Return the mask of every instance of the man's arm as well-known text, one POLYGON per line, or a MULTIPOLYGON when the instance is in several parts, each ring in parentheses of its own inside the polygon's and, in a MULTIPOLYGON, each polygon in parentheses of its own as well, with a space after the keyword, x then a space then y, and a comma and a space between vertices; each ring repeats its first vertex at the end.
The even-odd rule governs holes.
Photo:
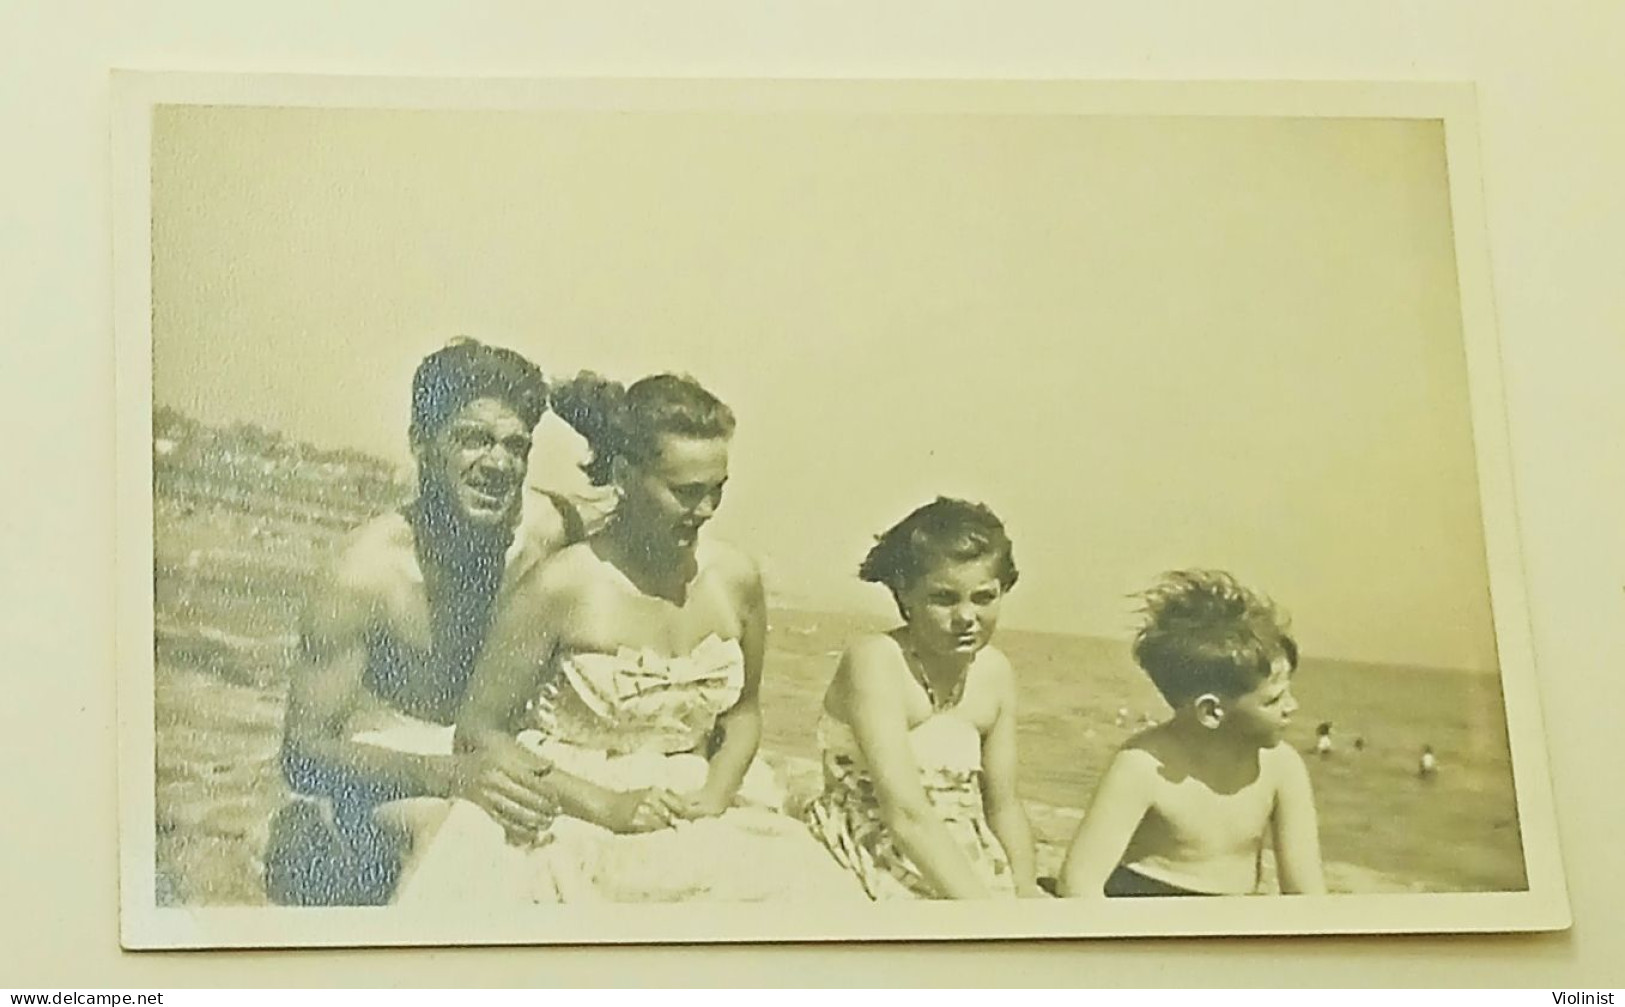
POLYGON ((1272 821, 1278 878, 1281 891, 1288 894, 1324 894, 1326 889, 1311 782, 1306 765, 1296 750, 1283 744, 1277 751, 1279 780, 1275 810, 1272 821))
POLYGON ((520 521, 514 532, 520 546, 504 569, 498 603, 502 605, 518 586, 532 580, 538 568, 564 549, 585 539, 586 533, 582 517, 567 497, 554 492, 532 487, 525 490, 520 521))
POLYGON ((368 805, 411 795, 447 795, 453 786, 454 758, 409 754, 351 741, 348 736, 349 720, 362 697, 367 659, 367 639, 376 615, 376 593, 368 583, 365 569, 351 557, 342 557, 315 588, 304 613, 300 657, 292 673, 284 724, 282 763, 285 776, 296 792, 331 796, 342 806, 368 805))
POLYGON ((1119 751, 1098 783, 1089 807, 1067 852, 1060 879, 1060 890, 1063 897, 1102 898, 1106 881, 1117 866, 1150 806, 1150 781, 1155 772, 1148 753, 1131 748, 1119 751))
POLYGON ((556 559, 535 566, 517 580, 496 615, 473 672, 456 727, 456 749, 484 760, 487 767, 471 783, 468 795, 507 830, 511 837, 535 836, 553 805, 570 815, 619 832, 647 831, 671 824, 671 814, 655 791, 617 792, 553 767, 515 740, 519 715, 540 686, 540 676, 558 642, 556 629, 575 614, 569 553, 562 553, 556 559))
POLYGON ((1036 857, 1031 826, 1017 790, 1018 749, 1016 731, 1016 693, 1013 673, 1002 654, 988 653, 984 659, 997 660, 997 665, 987 669, 998 673, 999 710, 983 746, 983 797, 989 825, 1005 851, 1011 866, 1018 896, 1035 897, 1046 894, 1036 884, 1036 857))

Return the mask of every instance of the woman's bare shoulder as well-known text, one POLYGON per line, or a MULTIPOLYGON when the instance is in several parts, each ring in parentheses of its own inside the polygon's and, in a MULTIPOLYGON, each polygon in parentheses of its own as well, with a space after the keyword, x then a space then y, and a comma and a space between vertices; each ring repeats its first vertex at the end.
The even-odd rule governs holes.
POLYGON ((1003 651, 994 646, 990 645, 983 648, 977 656, 973 667, 976 673, 992 682, 1014 687, 1015 671, 1012 664, 1003 651))
POLYGON ((698 556, 701 566, 712 574, 733 585, 749 587, 760 583, 761 577, 760 566, 752 556, 741 548, 722 540, 711 538, 705 541, 698 556))
POLYGON ((902 651, 893 634, 882 632, 864 633, 852 641, 842 653, 842 664, 860 663, 866 665, 879 663, 889 665, 902 661, 902 651))
POLYGON ((702 545, 696 557, 703 577, 721 589, 731 600, 730 604, 738 610, 765 609, 767 604, 766 589, 759 565, 749 553, 724 541, 709 538, 702 545))
POLYGON ((826 697, 827 707, 840 719, 850 722, 849 714, 855 704, 871 710, 900 708, 904 695, 902 682, 909 674, 901 651, 896 641, 887 633, 869 633, 856 638, 842 651, 826 697))
POLYGON ((899 668, 904 667, 904 659, 896 641, 886 633, 869 633, 854 639, 842 652, 836 669, 836 683, 858 692, 871 692, 877 689, 888 689, 899 668))

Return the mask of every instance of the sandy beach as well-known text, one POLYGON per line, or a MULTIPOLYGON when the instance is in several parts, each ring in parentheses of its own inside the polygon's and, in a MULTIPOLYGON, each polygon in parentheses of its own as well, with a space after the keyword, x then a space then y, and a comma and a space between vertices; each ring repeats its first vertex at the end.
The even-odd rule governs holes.
MULTIPOLYGON (((378 509, 378 501, 399 490, 383 468, 364 459, 298 455, 291 463, 275 443, 244 465, 240 445, 217 438, 207 458, 218 476, 199 478, 200 465, 160 471, 155 502, 156 807, 158 901, 163 904, 263 905, 262 860, 268 820, 288 795, 277 764, 284 696, 296 644, 296 620, 308 581, 341 533, 378 509), (238 460, 222 470, 220 452, 238 460)), ((1288 740, 1311 752, 1318 720, 1335 723, 1333 753, 1311 759, 1330 885, 1347 892, 1517 890, 1525 885, 1499 687, 1493 675, 1355 664, 1306 657, 1295 687, 1304 706, 1288 740), (1414 759, 1424 743, 1437 751, 1442 769, 1435 780, 1417 779, 1414 759)), ((1104 765, 1120 742, 1164 708, 1119 641, 1009 630, 997 638, 1020 675, 1021 789, 1038 837, 1041 871, 1053 872, 1104 765)), ((864 617, 779 609, 773 611, 763 690, 765 733, 760 757, 776 770, 796 800, 807 798, 821 785, 813 731, 819 701, 840 649, 858 633, 884 626, 864 617)))

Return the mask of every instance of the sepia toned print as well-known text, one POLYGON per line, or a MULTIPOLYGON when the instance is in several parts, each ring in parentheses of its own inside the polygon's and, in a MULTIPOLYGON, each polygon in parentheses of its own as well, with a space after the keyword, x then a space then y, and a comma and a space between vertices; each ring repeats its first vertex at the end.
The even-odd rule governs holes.
POLYGON ((122 258, 152 264, 121 287, 122 563, 121 627, 124 937, 127 946, 997 937, 1551 928, 1565 919, 1505 486, 1494 356, 1461 198, 1460 96, 1403 102, 1378 115, 1281 115, 1268 89, 1167 94, 1072 86, 696 85, 513 86, 447 106, 426 81, 350 93, 344 84, 129 78, 123 139, 122 258), (267 89, 256 101, 203 100, 229 86, 267 89))

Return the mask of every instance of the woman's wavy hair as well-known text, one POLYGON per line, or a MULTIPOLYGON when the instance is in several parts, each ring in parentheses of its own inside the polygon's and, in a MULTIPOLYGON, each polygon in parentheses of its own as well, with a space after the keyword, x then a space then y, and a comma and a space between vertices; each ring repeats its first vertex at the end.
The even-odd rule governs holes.
POLYGON ((646 463, 656 457, 662 436, 702 438, 729 438, 736 429, 733 411, 690 376, 667 373, 646 377, 627 387, 587 371, 555 387, 550 400, 555 413, 587 440, 592 456, 582 467, 592 484, 601 486, 611 482, 614 459, 619 456, 636 463, 646 463))
POLYGON ((1019 575, 1013 556, 1013 545, 1001 520, 986 505, 953 498, 941 497, 920 507, 880 535, 860 565, 858 573, 860 580, 887 586, 902 612, 901 596, 920 578, 946 562, 968 562, 994 557, 998 579, 1006 592, 1016 584, 1019 575))
POLYGON ((1299 658, 1298 645, 1289 631, 1289 620, 1269 599, 1244 587, 1231 574, 1222 571, 1195 569, 1165 573, 1155 586, 1141 595, 1145 620, 1133 641, 1133 658, 1174 707, 1209 692, 1225 698, 1246 694, 1268 678, 1275 661, 1284 656, 1295 671, 1299 658))

